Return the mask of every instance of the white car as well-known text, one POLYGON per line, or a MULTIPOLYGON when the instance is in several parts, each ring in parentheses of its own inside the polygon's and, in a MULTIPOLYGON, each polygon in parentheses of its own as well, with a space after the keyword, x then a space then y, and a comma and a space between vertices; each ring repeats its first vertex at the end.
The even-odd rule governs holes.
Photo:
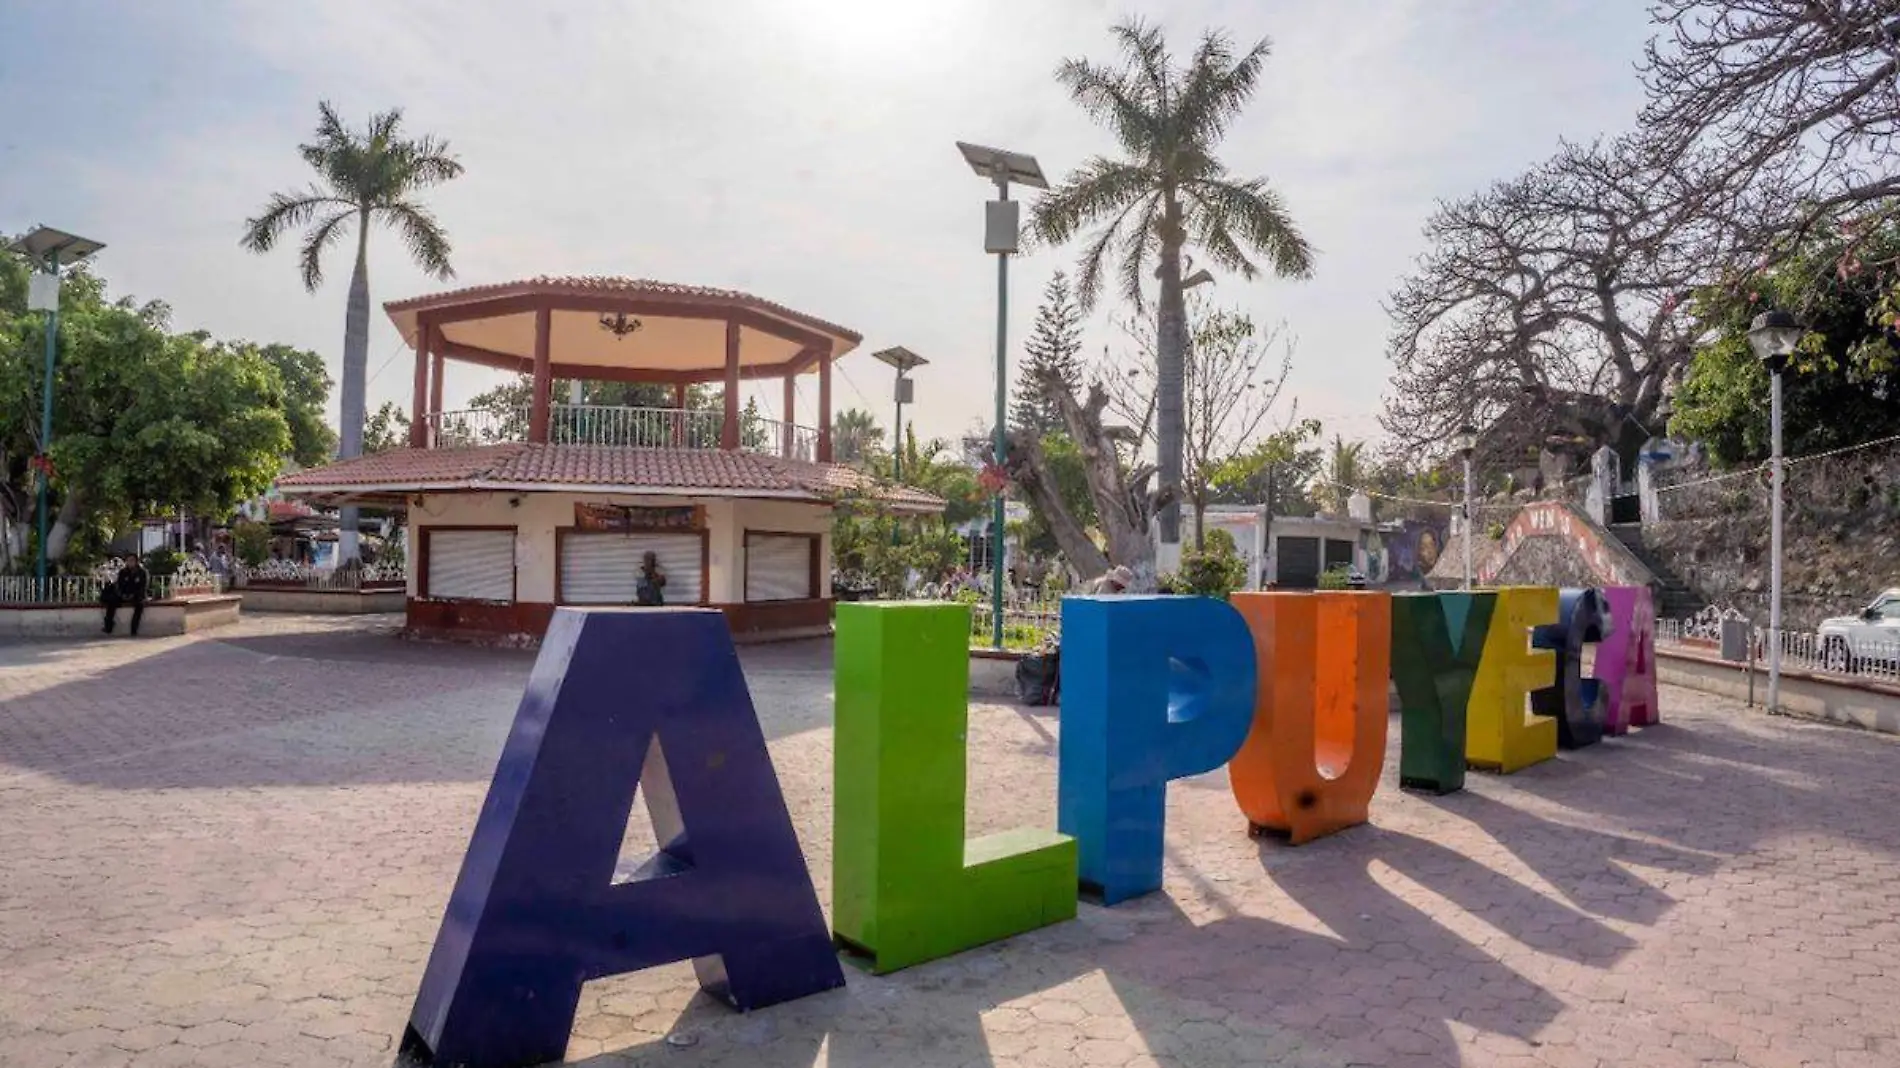
POLYGON ((1868 662, 1900 663, 1900 588, 1892 588, 1884 591, 1857 615, 1830 618, 1822 621, 1817 630, 1825 665, 1831 671, 1849 672, 1868 662))

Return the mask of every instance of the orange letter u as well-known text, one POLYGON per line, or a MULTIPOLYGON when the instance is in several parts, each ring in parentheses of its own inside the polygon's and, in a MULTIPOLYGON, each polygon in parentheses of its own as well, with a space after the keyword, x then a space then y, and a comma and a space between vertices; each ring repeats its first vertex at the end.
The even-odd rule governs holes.
POLYGON ((1294 845, 1364 822, 1382 771, 1387 736, 1391 597, 1383 592, 1237 593, 1230 598, 1253 634, 1258 667, 1254 718, 1248 738, 1229 764, 1231 788, 1253 831, 1286 833, 1294 845))

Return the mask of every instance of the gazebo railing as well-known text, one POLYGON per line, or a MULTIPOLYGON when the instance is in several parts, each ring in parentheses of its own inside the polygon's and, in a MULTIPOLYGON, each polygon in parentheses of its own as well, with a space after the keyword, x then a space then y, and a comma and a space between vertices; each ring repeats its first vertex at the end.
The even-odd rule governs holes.
MULTIPOLYGON (((550 407, 548 440, 552 443, 649 448, 720 448, 725 414, 717 410, 556 404, 550 407)), ((439 448, 465 447, 528 440, 530 422, 527 408, 505 409, 474 409, 433 413, 426 418, 431 446, 439 448)), ((759 417, 743 418, 739 442, 743 450, 808 460, 817 458, 818 429, 759 417)))

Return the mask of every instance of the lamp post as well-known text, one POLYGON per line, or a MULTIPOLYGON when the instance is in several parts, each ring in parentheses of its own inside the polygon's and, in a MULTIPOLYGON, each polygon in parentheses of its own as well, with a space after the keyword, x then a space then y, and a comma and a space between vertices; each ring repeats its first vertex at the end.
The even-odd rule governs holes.
POLYGON ((1475 496, 1475 487, 1473 461, 1478 433, 1474 426, 1466 424, 1459 428, 1455 440, 1457 450, 1462 459, 1464 479, 1463 504, 1463 590, 1472 590, 1475 530, 1473 501, 1475 496))
POLYGON ((894 478, 901 483, 904 447, 902 413, 904 404, 911 401, 914 383, 907 377, 910 370, 928 363, 926 359, 904 347, 895 346, 871 354, 874 358, 893 367, 896 372, 894 387, 895 412, 893 446, 894 478))
POLYGON ((47 575, 47 545, 49 534, 50 455, 59 315, 59 272, 62 267, 75 265, 103 248, 103 243, 40 225, 10 246, 9 250, 23 255, 41 270, 30 282, 28 309, 45 311, 45 350, 42 391, 39 472, 36 503, 37 535, 36 580, 43 585, 47 575))
MULTIPOLYGON (((979 175, 995 183, 997 199, 986 204, 985 233, 986 251, 997 255, 996 388, 993 440, 993 462, 1000 472, 1006 460, 1007 339, 1008 260, 1019 248, 1019 204, 1010 199, 1009 186, 1012 182, 1041 190, 1049 187, 1037 161, 1030 155, 959 142, 957 146, 970 167, 979 175)), ((1005 522, 1005 496, 1000 487, 994 496, 990 535, 993 646, 1001 649, 1004 636, 1003 601, 1004 576, 1002 559, 1005 522)))
POLYGON ((1782 646, 1781 631, 1782 609, 1783 495, 1785 462, 1782 444, 1782 371, 1807 329, 1790 314, 1777 308, 1756 315, 1747 334, 1751 348, 1771 374, 1771 550, 1768 707, 1771 712, 1778 712, 1782 646))

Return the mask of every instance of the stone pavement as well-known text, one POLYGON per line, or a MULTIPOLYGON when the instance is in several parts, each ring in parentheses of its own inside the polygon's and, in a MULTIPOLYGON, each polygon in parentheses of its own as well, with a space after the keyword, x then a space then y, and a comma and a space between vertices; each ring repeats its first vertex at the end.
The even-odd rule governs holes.
MULTIPOLYGON (((1084 906, 1080 920, 881 979, 852 973, 847 989, 740 1017, 698 995, 686 964, 589 985, 568 1055, 589 1065, 938 1067, 967 1065, 1628 1066, 1900 1066, 1900 744, 1890 738, 1763 716, 1725 699, 1665 688, 1666 725, 1505 778, 1474 776, 1466 793, 1436 800, 1397 793, 1390 766, 1369 826, 1297 849, 1249 839, 1219 772, 1171 790, 1166 892, 1110 910, 1084 906)), ((397 642, 386 623, 269 617, 200 637, 0 646, 0 1064, 10 1068, 194 1065, 388 1066, 531 656, 397 642)), ((811 644, 747 649, 748 675, 820 894, 829 894, 829 647, 811 644)), ((1054 820, 1054 715, 981 704, 972 708, 972 833, 1054 820)))

